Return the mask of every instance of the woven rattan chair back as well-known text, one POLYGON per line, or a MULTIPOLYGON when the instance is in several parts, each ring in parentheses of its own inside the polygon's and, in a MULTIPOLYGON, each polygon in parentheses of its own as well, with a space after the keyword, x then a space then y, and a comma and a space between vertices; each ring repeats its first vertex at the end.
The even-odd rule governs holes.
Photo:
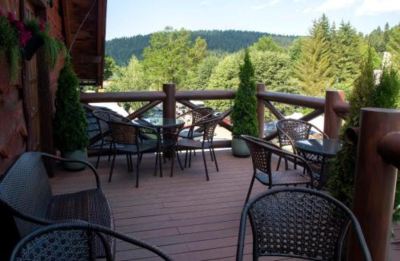
POLYGON ((258 196, 246 204, 242 212, 237 254, 237 260, 242 260, 247 217, 249 217, 253 234, 253 260, 257 260, 259 256, 282 256, 293 257, 311 260, 341 260, 347 232, 350 224, 355 233, 364 254, 365 260, 372 260, 358 221, 349 209, 340 202, 328 195, 311 189, 299 188, 284 188, 271 190, 258 196))
MULTIPOLYGON (((165 254, 161 250, 142 241, 128 237, 108 229, 104 227, 83 222, 77 223, 68 223, 52 225, 39 229, 26 237, 20 241, 14 250, 10 260, 12 261, 27 260, 72 260, 77 261, 96 260, 92 248, 93 237, 98 236, 103 239, 107 237, 112 237, 129 243, 145 249, 162 258, 162 260, 172 260, 165 254)), ((113 252, 105 243, 106 253, 106 261, 114 260, 113 252)))
POLYGON ((220 117, 214 116, 213 117, 201 120, 201 121, 196 124, 197 125, 203 130, 203 141, 206 142, 210 142, 212 143, 213 141, 216 128, 220 120, 220 117))
POLYGON ((205 117, 206 117, 212 114, 214 111, 212 108, 208 107, 201 107, 194 109, 191 111, 192 121, 191 125, 195 124, 205 117))
POLYGON ((246 135, 240 136, 245 140, 249 148, 250 154, 252 159, 253 167, 256 170, 262 171, 268 175, 271 175, 272 169, 272 159, 273 155, 280 157, 286 158, 297 162, 306 168, 306 171, 310 173, 312 172, 310 168, 304 159, 294 154, 284 150, 272 143, 268 141, 246 135))
POLYGON ((277 126, 279 143, 281 147, 289 145, 293 145, 292 142, 298 140, 305 139, 309 139, 310 134, 313 127, 313 125, 307 122, 299 120, 289 119, 282 119, 284 120, 279 120, 276 125, 277 126))
POLYGON ((124 117, 113 112, 101 110, 96 110, 92 112, 96 118, 107 123, 110 131, 110 135, 112 139, 113 143, 126 144, 137 144, 138 140, 139 131, 137 126, 133 125, 130 120, 124 117))

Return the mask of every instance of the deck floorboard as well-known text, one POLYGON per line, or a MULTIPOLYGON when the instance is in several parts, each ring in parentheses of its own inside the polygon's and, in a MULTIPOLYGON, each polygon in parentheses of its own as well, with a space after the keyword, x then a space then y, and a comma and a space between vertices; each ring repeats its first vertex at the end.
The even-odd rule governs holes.
MULTIPOLYGON (((252 174, 251 158, 238 158, 231 156, 230 150, 219 150, 217 154, 220 171, 216 172, 215 167, 212 162, 208 159, 210 182, 206 182, 203 163, 200 152, 192 160, 192 167, 181 171, 176 163, 173 177, 169 177, 169 161, 164 166, 164 177, 154 176, 154 158, 150 155, 144 155, 140 170, 140 187, 135 189, 135 173, 128 172, 125 157, 117 157, 112 183, 108 183, 109 164, 106 157, 102 158, 98 169, 103 189, 110 203, 115 221, 115 229, 120 232, 141 239, 158 246, 176 260, 189 261, 212 260, 234 260, 235 255, 240 215, 252 174)), ((86 171, 79 172, 70 172, 58 171, 56 175, 52 180, 53 191, 57 194, 82 190, 95 185, 92 175, 86 171)), ((156 260, 152 254, 148 252, 122 242, 117 242, 117 260, 156 260)), ((251 232, 248 231, 245 252, 245 260, 251 260, 251 232)), ((400 245, 392 245, 391 260, 400 260, 400 245)), ((266 189, 256 182, 253 191, 252 196, 266 189)), ((393 240, 400 240, 400 227, 395 227, 396 236, 393 240)), ((262 260, 289 260, 288 258, 270 257, 262 260)), ((91 157, 90 161, 94 163, 96 159, 91 157)))

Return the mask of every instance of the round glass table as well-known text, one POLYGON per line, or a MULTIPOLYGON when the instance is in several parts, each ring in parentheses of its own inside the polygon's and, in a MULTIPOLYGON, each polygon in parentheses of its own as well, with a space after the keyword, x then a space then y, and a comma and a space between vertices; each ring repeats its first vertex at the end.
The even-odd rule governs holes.
POLYGON ((313 168, 315 170, 315 177, 317 180, 317 187, 321 188, 326 185, 327 177, 329 174, 328 159, 333 158, 341 148, 342 144, 341 140, 335 139, 309 139, 305 140, 299 140, 295 141, 294 146, 296 150, 299 154, 305 158, 305 160, 311 163, 313 168))

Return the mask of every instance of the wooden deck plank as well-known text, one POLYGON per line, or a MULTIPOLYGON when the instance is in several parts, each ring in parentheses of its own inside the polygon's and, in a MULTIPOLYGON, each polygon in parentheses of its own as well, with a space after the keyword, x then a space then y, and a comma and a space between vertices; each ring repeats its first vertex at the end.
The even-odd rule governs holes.
MULTIPOLYGON (((219 150, 217 154, 220 172, 216 172, 214 165, 208 158, 210 181, 206 181, 202 159, 200 154, 193 158, 192 167, 183 171, 176 165, 173 177, 169 177, 169 161, 164 166, 164 177, 154 176, 154 158, 150 155, 145 155, 140 168, 140 187, 135 189, 135 173, 127 171, 126 161, 124 157, 117 158, 112 183, 107 182, 109 167, 106 156, 102 158, 98 169, 103 189, 111 205, 117 231, 141 239, 158 246, 176 260, 192 261, 203 260, 234 260, 239 226, 240 215, 252 174, 251 158, 236 158, 231 155, 230 150, 219 150)), ((95 185, 93 176, 85 171, 79 172, 69 172, 59 171, 52 181, 52 186, 55 193, 64 193, 82 190, 95 185)), ((136 247, 122 242, 117 242, 117 260, 156 260, 152 254, 136 247)), ((244 260, 251 260, 251 233, 248 229, 244 260)), ((265 186, 255 183, 252 196, 265 190, 265 186)), ((400 257, 400 249, 398 245, 392 247, 391 258, 400 257)), ((288 258, 271 257, 262 260, 288 260, 288 258)), ((400 239, 400 229, 396 228, 396 234, 400 239)), ((96 158, 89 159, 94 163, 96 158)))

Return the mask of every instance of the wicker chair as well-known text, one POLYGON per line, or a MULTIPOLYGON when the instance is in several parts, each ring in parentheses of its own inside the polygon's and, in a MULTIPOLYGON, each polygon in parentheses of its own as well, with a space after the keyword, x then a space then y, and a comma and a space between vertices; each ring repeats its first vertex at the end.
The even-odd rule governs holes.
MULTIPOLYGON (((0 260, 8 260, 10 254, 16 243, 22 238, 43 225, 47 225, 62 221, 76 219, 84 220, 94 224, 98 224, 113 229, 114 224, 109 203, 101 189, 100 180, 95 168, 87 162, 59 158, 52 155, 36 152, 26 152, 14 163, 0 181, 0 229, 1 233, 0 240, 0 260), (89 175, 93 175, 93 181, 94 187, 89 188, 72 193, 53 195, 51 188, 46 165, 52 166, 51 161, 66 162, 78 162, 87 166, 91 171, 87 172, 89 175)), ((105 253, 101 243, 97 242, 95 246, 96 252, 98 257, 103 257, 105 253)), ((114 244, 110 240, 109 244, 114 244)))
POLYGON ((133 170, 132 154, 137 156, 136 165, 136 187, 139 187, 139 166, 143 153, 152 152, 156 152, 158 147, 157 140, 142 140, 140 137, 140 133, 141 129, 146 129, 157 133, 152 127, 135 125, 128 119, 110 112, 101 110, 93 111, 93 115, 97 118, 107 123, 109 127, 110 131, 112 156, 112 160, 109 175, 109 182, 111 182, 115 162, 116 154, 126 154, 128 169, 133 170))
POLYGON ((274 186, 302 185, 313 186, 313 179, 312 170, 304 159, 299 156, 286 151, 267 141, 247 135, 240 136, 245 140, 249 148, 252 159, 253 167, 253 176, 248 191, 245 202, 247 202, 250 196, 255 178, 264 185, 270 188, 274 186), (288 169, 281 171, 272 171, 272 162, 273 156, 282 157, 297 163, 303 166, 303 169, 294 169, 290 170, 288 169))
MULTIPOLYGON (((95 256, 93 252, 92 242, 92 237, 99 237, 103 240, 108 237, 120 240, 140 248, 148 250, 163 260, 170 261, 172 259, 158 248, 140 240, 126 236, 104 227, 84 222, 74 222, 72 223, 64 223, 52 225, 39 229, 22 239, 18 244, 14 250, 11 257, 10 261, 25 260, 60 260, 71 261, 96 260, 95 256)), ((114 260, 114 251, 106 244, 104 244, 106 251, 105 259, 108 261, 114 260)))
MULTIPOLYGON (((187 126, 183 128, 188 130, 189 134, 188 138, 184 138, 179 140, 177 144, 178 148, 184 150, 189 151, 199 149, 202 151, 202 155, 204 164, 206 177, 207 181, 209 181, 209 176, 208 171, 205 154, 205 150, 207 149, 210 151, 211 159, 215 164, 216 170, 219 171, 218 164, 215 153, 213 144, 214 134, 216 128, 221 119, 221 116, 211 116, 213 117, 203 119, 193 125, 187 126), (202 140, 195 140, 191 135, 197 127, 202 129, 202 140)), ((185 167, 187 161, 191 162, 191 152, 188 160, 188 153, 186 153, 185 160, 185 167)))
MULTIPOLYGON (((278 121, 276 125, 278 133, 278 138, 280 147, 283 148, 286 146, 290 146, 292 152, 298 154, 294 145, 294 142, 298 140, 308 139, 312 136, 318 136, 324 138, 330 138, 324 132, 314 125, 308 122, 300 120, 290 119, 284 119, 278 121)), ((320 164, 322 160, 314 155, 301 155, 304 157, 310 162, 317 163, 314 167, 314 169, 320 168, 320 164)), ((279 158, 278 162, 277 169, 279 169, 281 158, 279 158)), ((285 159, 286 168, 288 168, 288 161, 289 160, 285 159)), ((317 172, 317 170, 313 170, 317 172)))
POLYGON ((109 135, 109 130, 108 126, 105 122, 101 121, 93 115, 93 111, 98 110, 103 110, 107 111, 112 112, 112 111, 106 108, 100 107, 96 107, 85 104, 82 105, 85 111, 88 125, 87 132, 89 139, 89 145, 87 149, 89 155, 97 155, 97 158, 95 166, 97 169, 102 155, 107 155, 110 161, 111 149, 111 138, 109 135))
POLYGON ((350 210, 342 203, 328 195, 315 190, 302 188, 282 188, 270 190, 256 197, 244 206, 241 217, 236 260, 241 261, 243 257, 247 217, 249 217, 253 236, 253 260, 257 260, 261 256, 281 256, 292 257, 310 260, 340 260, 344 254, 343 249, 346 242, 346 236, 350 226, 354 232, 366 261, 372 260, 359 223, 350 210))
MULTIPOLYGON (((191 120, 190 125, 194 125, 195 124, 201 120, 206 118, 210 116, 214 113, 213 109, 209 107, 199 107, 191 110, 178 116, 177 118, 181 118, 187 115, 191 115, 191 120)), ((184 129, 179 133, 179 137, 186 138, 195 138, 202 137, 203 134, 201 129, 197 128, 193 130, 190 134, 188 128, 184 129)))

